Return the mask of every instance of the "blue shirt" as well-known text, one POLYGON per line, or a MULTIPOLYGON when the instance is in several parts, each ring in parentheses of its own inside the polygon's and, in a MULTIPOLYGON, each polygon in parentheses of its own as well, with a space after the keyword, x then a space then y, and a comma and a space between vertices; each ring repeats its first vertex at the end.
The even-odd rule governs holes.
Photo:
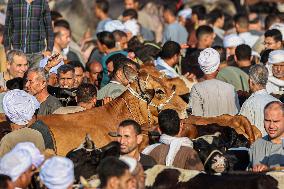
POLYGON ((175 22, 166 26, 163 35, 163 43, 165 43, 167 41, 174 41, 180 44, 186 43, 187 41, 188 36, 188 32, 186 31, 185 27, 184 27, 177 22, 175 22))

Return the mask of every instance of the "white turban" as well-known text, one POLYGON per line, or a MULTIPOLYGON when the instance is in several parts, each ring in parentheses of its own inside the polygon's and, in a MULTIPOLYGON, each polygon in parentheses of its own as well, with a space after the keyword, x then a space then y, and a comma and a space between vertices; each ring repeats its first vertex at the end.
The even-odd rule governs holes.
POLYGON ((269 29, 276 29, 280 31, 282 35, 282 41, 284 41, 284 24, 282 23, 276 23, 272 25, 269 29))
POLYGON ((206 74, 210 74, 214 72, 218 69, 220 62, 220 55, 215 49, 211 48, 207 48, 202 51, 201 51, 199 56, 198 58, 198 62, 202 71, 206 74))
POLYGON ((237 47, 239 45, 244 44, 244 40, 236 34, 228 34, 230 35, 226 35, 224 38, 223 43, 224 48, 233 47, 237 47))
POLYGON ((127 156, 123 155, 125 156, 121 156, 118 158, 129 166, 129 170, 132 174, 134 172, 136 168, 138 163, 137 164, 137 160, 131 157, 127 156))
POLYGON ((13 182, 17 180, 19 177, 20 176, 32 166, 32 157, 31 157, 29 152, 25 150, 21 150, 13 151, 14 150, 11 151, 3 156, 3 157, 0 161, 0 173, 8 176, 11 177, 11 178, 13 182))
POLYGON ((275 50, 269 53, 268 64, 274 64, 283 63, 284 61, 284 50, 275 50))
POLYGON ((12 90, 11 90, 6 93, 3 99, 3 107, 5 115, 14 123, 20 125, 26 125, 32 118, 36 110, 41 106, 35 97, 22 90, 16 89, 12 90))
POLYGON ((111 20, 105 23, 107 24, 104 25, 104 29, 103 30, 105 31, 112 32, 116 30, 125 31, 125 27, 121 21, 117 20, 111 20))
POLYGON ((42 163, 44 160, 44 155, 42 155, 37 147, 31 142, 20 142, 22 143, 18 143, 13 149, 13 151, 21 150, 25 150, 29 152, 31 156, 32 160, 32 164, 38 168, 42 163))
POLYGON ((185 18, 183 19, 187 19, 191 18, 192 13, 192 9, 191 8, 187 8, 185 9, 184 9, 178 12, 178 16, 185 18))
MULTIPOLYGON (((64 65, 64 63, 62 60, 60 63, 53 67, 49 70, 49 73, 53 73, 57 74, 57 72, 58 68, 62 65, 64 65)), ((39 65, 40 68, 44 68, 46 66, 48 59, 48 57, 43 58, 40 62, 39 65)))
POLYGON ((133 19, 126 21, 124 24, 126 30, 132 33, 133 36, 135 36, 139 34, 140 32, 140 27, 138 23, 137 24, 137 20, 133 19))
POLYGON ((74 180, 74 166, 71 160, 67 158, 63 157, 55 156, 45 161, 41 168, 40 173, 39 175, 41 180, 48 189, 66 189, 71 185, 73 184, 74 180))

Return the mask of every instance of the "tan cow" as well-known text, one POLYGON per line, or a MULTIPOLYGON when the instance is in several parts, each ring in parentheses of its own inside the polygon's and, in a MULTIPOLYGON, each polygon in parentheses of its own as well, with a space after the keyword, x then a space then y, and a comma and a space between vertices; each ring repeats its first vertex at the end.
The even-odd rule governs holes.
POLYGON ((152 77, 148 74, 143 73, 139 75, 139 80, 132 83, 130 88, 119 97, 102 107, 95 108, 91 110, 72 114, 62 115, 51 115, 38 117, 48 125, 54 136, 57 148, 57 154, 64 155, 69 151, 80 145, 83 138, 89 133, 98 147, 105 145, 113 139, 107 134, 112 131, 116 131, 117 126, 122 120, 129 119, 133 119, 145 127, 141 128, 146 132, 149 128, 147 123, 153 124, 157 123, 157 116, 159 110, 168 108, 175 109, 179 114, 181 118, 185 118, 186 114, 186 105, 181 98, 176 95, 173 89, 172 90, 163 85, 160 79, 152 77))

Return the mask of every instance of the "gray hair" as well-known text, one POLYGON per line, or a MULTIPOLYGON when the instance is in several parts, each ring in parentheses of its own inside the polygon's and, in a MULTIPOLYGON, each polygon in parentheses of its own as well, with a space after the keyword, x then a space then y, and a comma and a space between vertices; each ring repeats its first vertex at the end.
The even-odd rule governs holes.
POLYGON ((7 57, 8 64, 9 62, 10 64, 14 62, 14 58, 15 56, 19 56, 27 58, 27 57, 23 51, 21 50, 14 49, 9 51, 8 50, 7 57))
POLYGON ((35 68, 32 68, 28 70, 27 74, 34 72, 35 73, 41 78, 45 81, 49 80, 48 79, 49 74, 46 72, 44 68, 40 68, 39 67, 35 68))
POLYGON ((268 79, 268 74, 269 76, 268 70, 265 66, 260 64, 255 64, 257 65, 254 65, 250 68, 249 73, 249 77, 252 82, 263 87, 265 87, 267 83, 268 79))

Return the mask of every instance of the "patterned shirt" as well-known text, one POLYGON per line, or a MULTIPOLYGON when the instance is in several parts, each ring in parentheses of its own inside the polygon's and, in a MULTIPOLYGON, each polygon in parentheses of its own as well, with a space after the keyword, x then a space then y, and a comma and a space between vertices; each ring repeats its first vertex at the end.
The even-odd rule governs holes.
POLYGON ((52 51, 54 43, 54 37, 51 20, 50 11, 48 4, 46 0, 33 0, 30 4, 25 1, 27 0, 9 0, 7 7, 4 36, 4 45, 7 50, 12 49, 19 49, 26 53, 37 53, 45 50, 46 42, 47 46, 46 50, 52 51))

